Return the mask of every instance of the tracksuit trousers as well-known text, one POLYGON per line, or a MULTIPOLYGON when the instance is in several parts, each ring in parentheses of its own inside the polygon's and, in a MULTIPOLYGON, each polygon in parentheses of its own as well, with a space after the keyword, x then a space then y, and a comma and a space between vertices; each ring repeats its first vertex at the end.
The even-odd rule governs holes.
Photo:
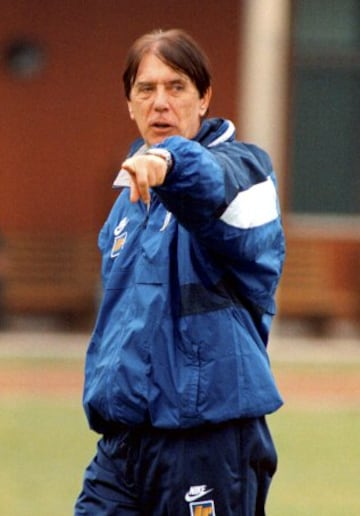
POLYGON ((248 419, 241 419, 219 424, 214 424, 183 430, 166 430, 143 426, 138 428, 125 427, 114 435, 104 435, 98 443, 97 454, 85 471, 83 489, 76 502, 74 516, 264 516, 266 496, 277 464, 277 455, 264 417, 248 419))

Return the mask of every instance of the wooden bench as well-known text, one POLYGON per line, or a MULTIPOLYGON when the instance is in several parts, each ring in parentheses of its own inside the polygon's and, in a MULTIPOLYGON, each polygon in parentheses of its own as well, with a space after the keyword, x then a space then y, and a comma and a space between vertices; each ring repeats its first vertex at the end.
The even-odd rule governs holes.
POLYGON ((360 238, 352 233, 339 231, 334 234, 328 227, 320 230, 298 227, 289 227, 287 231, 287 255, 278 295, 279 317, 304 318, 326 322, 332 319, 343 319, 358 322, 360 313, 360 238))
POLYGON ((76 319, 93 312, 96 305, 96 297, 99 275, 99 255, 96 243, 97 236, 93 234, 80 236, 32 234, 12 234, 6 238, 6 245, 7 269, 5 277, 4 305, 6 310, 10 315, 17 314, 29 314, 63 316, 76 319))

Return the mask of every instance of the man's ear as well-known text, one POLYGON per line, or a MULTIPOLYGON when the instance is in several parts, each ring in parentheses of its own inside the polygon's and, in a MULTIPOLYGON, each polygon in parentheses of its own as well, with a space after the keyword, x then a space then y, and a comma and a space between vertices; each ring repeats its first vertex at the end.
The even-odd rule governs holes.
POLYGON ((129 114, 131 120, 134 120, 134 117, 132 109, 131 103, 129 100, 127 103, 129 114))
POLYGON ((201 116, 205 116, 208 111, 209 106, 212 95, 212 88, 210 85, 209 87, 202 98, 201 97, 200 110, 200 114, 201 116))

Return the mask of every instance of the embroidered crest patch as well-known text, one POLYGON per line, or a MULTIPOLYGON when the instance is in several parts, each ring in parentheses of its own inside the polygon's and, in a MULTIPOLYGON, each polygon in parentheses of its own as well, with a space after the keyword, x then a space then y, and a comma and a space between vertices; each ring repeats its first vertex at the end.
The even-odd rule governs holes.
POLYGON ((127 234, 124 230, 130 220, 126 217, 119 222, 114 231, 114 239, 111 253, 111 257, 114 258, 118 255, 125 243, 127 238, 127 234))
POLYGON ((208 501, 195 502, 191 502, 190 505, 190 512, 191 516, 216 516, 215 512, 215 508, 213 500, 206 500, 208 501))
POLYGON ((126 241, 127 235, 126 231, 125 233, 114 238, 113 247, 112 245, 111 257, 113 258, 117 256, 121 250, 124 245, 126 241))

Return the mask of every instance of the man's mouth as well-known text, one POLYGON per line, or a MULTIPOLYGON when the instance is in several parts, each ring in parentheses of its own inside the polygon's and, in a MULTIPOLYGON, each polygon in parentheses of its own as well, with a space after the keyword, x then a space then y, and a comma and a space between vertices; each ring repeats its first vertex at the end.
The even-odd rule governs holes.
POLYGON ((171 125, 164 122, 157 122, 150 125, 155 129, 160 130, 166 130, 171 128, 172 127, 171 125))

